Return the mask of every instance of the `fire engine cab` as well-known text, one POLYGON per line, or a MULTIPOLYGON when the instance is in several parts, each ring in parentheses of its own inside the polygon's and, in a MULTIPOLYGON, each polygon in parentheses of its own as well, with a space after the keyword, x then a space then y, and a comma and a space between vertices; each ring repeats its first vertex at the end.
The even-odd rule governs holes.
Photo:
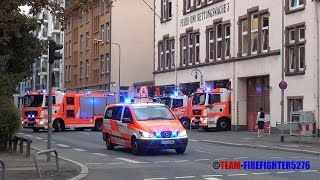
POLYGON ((215 128, 219 130, 231 130, 231 95, 230 91, 225 88, 217 88, 213 90, 208 89, 207 91, 200 89, 195 93, 193 94, 192 103, 192 116, 191 122, 193 126, 199 126, 206 130, 208 129, 215 128))
MULTIPOLYGON (((63 131, 70 128, 74 128, 77 130, 82 130, 88 128, 90 128, 97 131, 101 130, 103 119, 104 110, 107 105, 115 103, 116 99, 114 94, 106 91, 92 90, 85 90, 75 91, 69 90, 63 91, 57 90, 53 90, 53 96, 52 117, 53 127, 55 131, 63 131)), ((28 92, 27 93, 24 98, 24 105, 22 109, 22 126, 25 128, 32 128, 34 132, 38 132, 41 129, 48 130, 48 93, 45 91, 38 91, 28 92)))

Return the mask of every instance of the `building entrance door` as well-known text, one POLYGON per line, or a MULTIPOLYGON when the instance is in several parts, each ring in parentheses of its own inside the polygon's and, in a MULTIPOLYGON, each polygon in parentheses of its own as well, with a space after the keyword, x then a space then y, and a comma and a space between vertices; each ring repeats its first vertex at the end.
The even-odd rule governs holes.
MULTIPOLYGON (((265 76, 261 77, 247 78, 247 127, 248 131, 256 131, 255 126, 256 128, 256 124, 257 114, 258 112, 260 107, 262 107, 265 113, 266 114, 270 114, 270 106, 269 87, 269 76, 265 76)), ((269 122, 268 122, 266 123, 265 124, 265 130, 266 132, 268 125, 269 127, 269 122)))

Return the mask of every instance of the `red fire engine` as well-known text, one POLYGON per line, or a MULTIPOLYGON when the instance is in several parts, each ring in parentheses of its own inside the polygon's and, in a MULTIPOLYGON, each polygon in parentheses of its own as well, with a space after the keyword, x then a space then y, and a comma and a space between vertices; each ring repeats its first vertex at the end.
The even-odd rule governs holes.
POLYGON ((204 91, 203 89, 199 89, 193 96, 192 105, 192 115, 191 122, 193 126, 199 126, 206 130, 208 129, 215 128, 221 130, 231 130, 231 95, 230 91, 225 88, 215 88, 217 89, 204 91))
MULTIPOLYGON (((103 122, 103 116, 106 106, 116 102, 116 99, 114 94, 110 92, 95 90, 87 90, 75 91, 69 90, 65 91, 53 90, 53 98, 52 117, 53 127, 55 131, 63 131, 67 129, 74 128, 77 130, 82 130, 88 128, 98 131, 100 130, 103 122)), ((45 91, 33 91, 26 94, 24 98, 24 105, 22 109, 22 124, 24 128, 32 128, 34 132, 38 132, 41 129, 48 129, 48 93, 45 91)))

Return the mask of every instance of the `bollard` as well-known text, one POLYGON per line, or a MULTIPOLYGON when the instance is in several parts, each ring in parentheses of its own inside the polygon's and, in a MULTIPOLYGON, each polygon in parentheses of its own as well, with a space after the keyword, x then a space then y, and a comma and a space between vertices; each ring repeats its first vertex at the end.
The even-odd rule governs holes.
POLYGON ((6 180, 6 167, 5 163, 1 160, 0 159, 0 163, 2 166, 2 180, 6 180))
POLYGON ((28 139, 27 140, 27 146, 26 153, 26 157, 30 157, 30 153, 32 140, 28 139))
POLYGON ((13 140, 13 151, 16 152, 17 150, 18 137, 17 139, 16 135, 13 140))
POLYGON ((10 138, 9 143, 9 149, 8 147, 9 151, 12 151, 12 144, 13 140, 14 139, 10 138))
POLYGON ((23 137, 21 137, 20 140, 20 144, 19 145, 20 149, 20 153, 23 153, 23 137))

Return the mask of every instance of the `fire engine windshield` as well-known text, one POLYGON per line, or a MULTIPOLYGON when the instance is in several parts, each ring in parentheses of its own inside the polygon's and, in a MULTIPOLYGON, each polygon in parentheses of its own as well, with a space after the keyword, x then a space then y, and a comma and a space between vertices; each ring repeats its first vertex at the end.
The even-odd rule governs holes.
POLYGON ((133 107, 134 112, 136 116, 137 120, 141 121, 152 120, 173 120, 175 119, 174 116, 168 108, 163 106, 136 106, 138 107, 133 107))
POLYGON ((206 98, 206 94, 204 93, 196 93, 195 95, 194 93, 193 102, 192 100, 192 105, 204 105, 205 103, 206 98))
POLYGON ((26 95, 24 98, 24 107, 38 107, 42 106, 43 100, 43 95, 26 95))

